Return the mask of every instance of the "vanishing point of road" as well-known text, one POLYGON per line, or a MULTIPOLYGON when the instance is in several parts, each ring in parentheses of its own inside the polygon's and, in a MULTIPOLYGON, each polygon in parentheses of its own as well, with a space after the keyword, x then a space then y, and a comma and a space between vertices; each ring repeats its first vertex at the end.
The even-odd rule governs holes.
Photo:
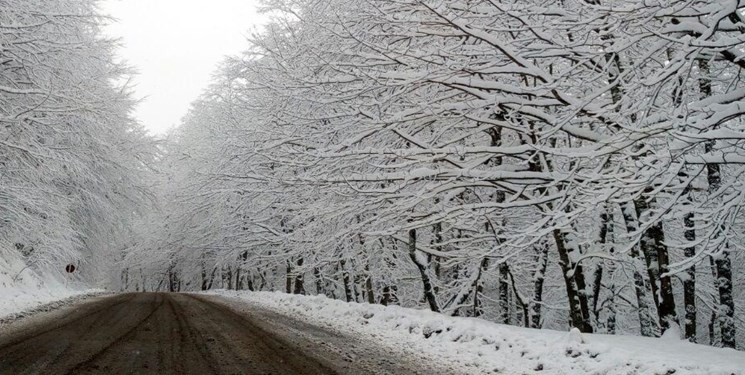
POLYGON ((447 374, 449 370, 414 358, 407 359, 389 348, 355 337, 346 336, 328 327, 321 327, 256 307, 238 310, 230 306, 221 297, 171 293, 131 293, 95 298, 25 322, 16 327, 12 324, 0 333, 0 374, 304 374, 447 374))

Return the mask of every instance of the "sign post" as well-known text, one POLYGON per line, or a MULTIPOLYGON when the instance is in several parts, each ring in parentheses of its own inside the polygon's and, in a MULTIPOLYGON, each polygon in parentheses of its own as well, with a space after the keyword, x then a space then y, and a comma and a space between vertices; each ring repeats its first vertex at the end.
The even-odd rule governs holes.
POLYGON ((65 270, 70 276, 66 277, 65 278, 65 285, 66 289, 67 289, 70 277, 71 278, 72 273, 75 272, 76 268, 76 267, 74 264, 70 263, 65 268, 65 270))

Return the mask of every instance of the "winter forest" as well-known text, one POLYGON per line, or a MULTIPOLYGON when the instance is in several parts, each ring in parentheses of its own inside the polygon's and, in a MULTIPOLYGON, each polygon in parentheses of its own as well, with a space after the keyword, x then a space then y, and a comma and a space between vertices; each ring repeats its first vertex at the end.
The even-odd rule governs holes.
POLYGON ((405 306, 526 327, 655 337, 678 329, 690 342, 745 349, 745 0, 263 0, 262 6, 273 22, 246 41, 245 52, 225 59, 180 126, 163 139, 152 138, 130 114, 137 102, 129 90, 130 68, 113 58, 118 41, 101 37, 100 25, 110 21, 100 15, 95 0, 7 0, 0 5, 0 264, 22 264, 21 272, 63 272, 59 264, 78 263, 80 281, 131 291, 182 291, 229 289, 324 295, 349 302, 405 306))

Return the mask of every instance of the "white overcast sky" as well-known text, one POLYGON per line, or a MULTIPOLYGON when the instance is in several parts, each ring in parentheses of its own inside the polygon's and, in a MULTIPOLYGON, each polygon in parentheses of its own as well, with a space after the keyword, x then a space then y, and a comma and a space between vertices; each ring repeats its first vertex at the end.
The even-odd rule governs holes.
POLYGON ((224 56, 237 54, 247 48, 246 37, 259 28, 264 19, 255 12, 256 0, 102 0, 102 12, 119 20, 105 28, 106 35, 120 38, 124 46, 119 51, 119 56, 139 72, 135 80, 135 95, 143 100, 134 114, 152 134, 158 135, 177 125, 186 113, 191 102, 196 99, 209 82, 211 74, 224 56))

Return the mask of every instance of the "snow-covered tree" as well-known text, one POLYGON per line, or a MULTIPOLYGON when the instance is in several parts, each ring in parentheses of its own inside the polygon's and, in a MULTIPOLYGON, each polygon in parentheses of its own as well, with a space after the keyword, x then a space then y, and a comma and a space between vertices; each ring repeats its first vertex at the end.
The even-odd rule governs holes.
MULTIPOLYGON (((276 21, 253 39, 244 55, 227 60, 168 145, 168 181, 164 182, 163 230, 154 236, 168 255, 148 273, 152 289, 174 271, 194 289, 215 287, 277 289, 297 293, 321 293, 346 300, 423 306, 446 314, 475 316, 538 328, 576 327, 584 331, 657 335, 676 325, 685 326, 686 338, 734 348, 745 326, 737 317, 743 297, 734 286, 745 281, 741 268, 743 183, 741 59, 745 24, 740 3, 699 0, 685 2, 521 1, 420 0, 382 1, 277 0, 264 2, 276 21)), ((139 260, 147 251, 147 246, 131 253, 139 260)))

